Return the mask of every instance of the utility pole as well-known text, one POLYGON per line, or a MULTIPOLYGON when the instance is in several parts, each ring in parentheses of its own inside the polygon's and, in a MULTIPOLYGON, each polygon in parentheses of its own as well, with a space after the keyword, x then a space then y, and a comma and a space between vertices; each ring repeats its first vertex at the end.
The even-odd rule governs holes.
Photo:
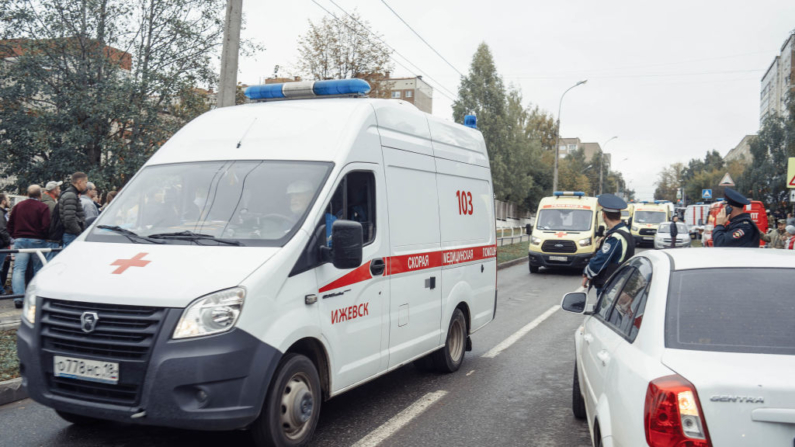
POLYGON ((587 78, 586 80, 581 81, 566 90, 561 97, 559 104, 559 112, 557 118, 556 134, 555 153, 554 165, 553 180, 553 192, 557 190, 558 178, 559 151, 560 129, 560 119, 562 106, 562 102, 565 95, 568 91, 587 82, 587 78))
POLYGON ((239 51, 242 16, 242 0, 227 0, 222 52, 219 85, 216 105, 218 108, 235 105, 235 101, 237 82, 238 61, 239 51))

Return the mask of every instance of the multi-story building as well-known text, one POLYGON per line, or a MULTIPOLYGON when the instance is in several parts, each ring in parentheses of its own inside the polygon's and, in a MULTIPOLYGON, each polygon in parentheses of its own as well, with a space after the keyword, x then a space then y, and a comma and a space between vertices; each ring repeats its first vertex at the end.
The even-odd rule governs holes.
POLYGON ((795 90, 795 31, 793 31, 781 46, 780 53, 774 59, 761 80, 760 103, 760 127, 762 126, 766 118, 772 115, 786 116, 787 112, 786 103, 788 92, 795 90))
POLYGON ((749 164, 753 162, 753 157, 750 150, 750 144, 758 135, 746 135, 735 148, 731 149, 723 159, 727 163, 734 161, 738 161, 744 164, 749 164))
MULTIPOLYGON (((569 155, 580 149, 582 149, 584 153, 586 163, 591 162, 597 153, 603 153, 600 144, 595 142, 583 142, 578 138, 561 138, 559 142, 559 158, 564 158, 569 155)), ((605 167, 607 168, 610 163, 610 154, 604 154, 605 160, 605 167)))
POLYGON ((404 100, 413 104, 419 109, 427 113, 432 113, 433 97, 433 88, 419 76, 406 78, 390 78, 387 72, 387 78, 384 82, 388 83, 391 98, 404 100))

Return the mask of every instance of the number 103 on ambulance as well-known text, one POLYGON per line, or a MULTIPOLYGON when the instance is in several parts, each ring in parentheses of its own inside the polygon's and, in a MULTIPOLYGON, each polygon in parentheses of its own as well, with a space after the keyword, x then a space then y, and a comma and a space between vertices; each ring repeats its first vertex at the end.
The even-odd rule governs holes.
POLYGON ((459 211, 459 215, 472 215, 473 213, 472 195, 471 192, 461 191, 457 191, 456 195, 458 199, 459 211))

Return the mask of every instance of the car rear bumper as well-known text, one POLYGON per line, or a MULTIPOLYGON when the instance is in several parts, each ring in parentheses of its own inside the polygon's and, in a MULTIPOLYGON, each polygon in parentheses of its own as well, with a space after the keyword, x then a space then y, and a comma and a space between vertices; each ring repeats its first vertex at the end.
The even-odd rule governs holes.
MULTIPOLYGON (((40 343, 39 325, 32 327, 23 322, 18 331, 18 352, 23 383, 32 399, 56 410, 101 419, 137 424, 200 430, 232 430, 246 427, 258 417, 272 376, 282 354, 243 330, 235 329, 223 334, 183 340, 172 340, 171 336, 181 314, 182 309, 169 309, 150 356, 141 366, 120 359, 104 359, 86 355, 64 354, 44 348, 40 343), (83 394, 72 395, 53 386, 53 358, 54 354, 117 362, 119 363, 119 385, 124 380, 125 372, 135 367, 146 369, 134 404, 128 405, 115 403, 100 392, 94 396, 84 394, 94 382, 68 378, 83 394)), ((114 391, 111 385, 97 385, 97 389, 114 391)))
POLYGON ((593 256, 593 253, 581 254, 553 254, 530 251, 528 255, 530 265, 534 267, 565 268, 584 268, 593 256), (554 260, 549 257, 566 257, 566 261, 560 260, 554 260))

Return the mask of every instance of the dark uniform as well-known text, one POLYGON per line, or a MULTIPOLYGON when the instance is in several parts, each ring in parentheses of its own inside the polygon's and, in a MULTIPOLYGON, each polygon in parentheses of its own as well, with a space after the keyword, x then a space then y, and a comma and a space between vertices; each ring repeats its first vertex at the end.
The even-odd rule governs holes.
MULTIPOLYGON (((594 256, 584 270, 584 274, 593 286, 597 287, 597 292, 601 293, 601 289, 609 278, 622 263, 634 256, 635 242, 626 223, 620 221, 617 225, 608 230, 603 240, 599 246, 594 256)), ((604 194, 599 196, 599 203, 603 208, 603 212, 614 212, 618 213, 627 206, 625 201, 611 194, 604 194)))
MULTIPOLYGON (((748 213, 743 212, 731 219, 728 225, 717 225, 713 230, 713 245, 716 247, 749 247, 758 248, 760 245, 761 232, 753 221, 748 213)), ((729 206, 740 208, 750 204, 750 201, 740 194, 732 189, 726 187, 725 192, 725 198, 729 206)))

